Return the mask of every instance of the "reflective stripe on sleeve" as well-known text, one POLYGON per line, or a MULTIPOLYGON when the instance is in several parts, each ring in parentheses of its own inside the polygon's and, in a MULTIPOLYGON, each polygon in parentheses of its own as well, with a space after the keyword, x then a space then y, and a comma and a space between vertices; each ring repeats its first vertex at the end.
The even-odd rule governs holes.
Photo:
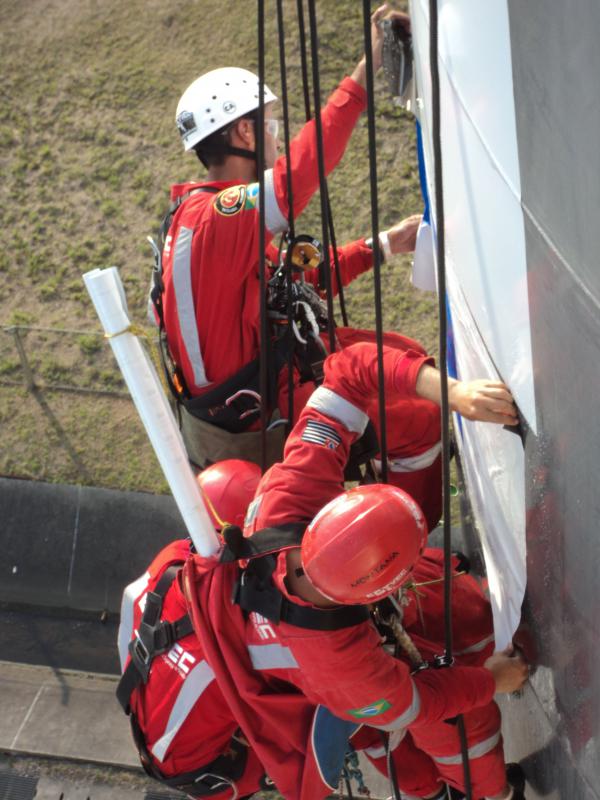
MULTIPOLYGON (((474 745, 468 749, 469 760, 473 760, 485 755, 494 749, 500 741, 501 737, 499 729, 494 735, 474 745)), ((456 765, 462 763, 462 753, 445 756, 432 756, 435 762, 446 765, 456 765)))
POLYGON ((176 301, 178 318, 180 331, 184 346, 193 371, 194 384, 200 388, 210 384, 207 378, 201 351, 196 319, 195 306, 192 290, 191 259, 193 229, 181 227, 177 235, 173 257, 172 278, 176 301))
POLYGON ((314 391, 307 402, 307 406, 313 408, 327 416, 331 417, 344 425, 348 431, 363 434, 369 420, 368 416, 359 408, 331 390, 325 387, 321 386, 314 391))
MULTIPOLYGON (((388 468, 390 472, 399 473, 404 473, 415 472, 426 468, 432 465, 441 452, 441 442, 439 442, 421 454, 412 457, 388 459, 388 468)), ((376 471, 381 472, 381 461, 375 460, 376 471)))
POLYGON ((174 738, 189 715, 198 700, 215 677, 213 671, 206 661, 200 661, 189 673, 186 677, 171 711, 164 733, 149 749, 160 763, 164 760, 166 753, 174 738))
POLYGON ((377 724, 372 720, 369 724, 379 729, 387 731, 392 731, 409 726, 416 719, 420 712, 421 706, 420 696, 416 686, 411 678, 411 685, 413 694, 412 699, 410 704, 403 713, 391 722, 386 724, 377 724))
POLYGON ((279 233, 288 230, 288 221, 281 211, 275 195, 273 169, 265 170, 264 177, 265 201, 265 225, 272 234, 279 233))
POLYGON ((253 668, 259 670, 294 668, 298 668, 297 663, 290 649, 279 644, 271 644, 267 645, 247 645, 253 668))
POLYGON ((147 571, 146 573, 126 587, 123 594, 121 605, 120 621, 118 633, 118 648, 121 667, 121 671, 123 671, 128 657, 128 648, 133 636, 134 614, 134 605, 136 600, 146 589, 150 580, 150 575, 147 571))

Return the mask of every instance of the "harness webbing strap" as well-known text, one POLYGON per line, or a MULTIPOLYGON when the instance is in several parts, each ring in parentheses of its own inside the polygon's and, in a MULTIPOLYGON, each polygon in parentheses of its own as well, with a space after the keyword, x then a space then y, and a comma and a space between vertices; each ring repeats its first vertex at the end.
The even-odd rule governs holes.
POLYGON ((185 793, 190 797, 201 798, 222 795, 223 789, 223 780, 229 783, 238 781, 243 776, 248 754, 248 748, 234 736, 230 740, 227 753, 219 756, 208 764, 201 766, 194 770, 168 778, 164 776, 156 766, 148 750, 143 733, 133 713, 130 717, 132 733, 140 758, 141 763, 147 775, 159 781, 171 789, 176 789, 185 793))
POLYGON ((242 559, 250 559, 269 554, 275 553, 288 548, 300 546, 306 527, 306 523, 289 523, 278 527, 271 527, 262 529, 249 537, 244 537, 242 530, 238 526, 230 525, 224 528, 222 534, 225 541, 225 545, 220 558, 222 564, 242 559))
POLYGON ((173 622, 160 621, 164 598, 180 570, 182 562, 178 562, 165 570, 153 591, 147 593, 145 607, 137 634, 129 646, 130 660, 119 682, 116 692, 118 700, 126 713, 130 714, 131 693, 142 683, 147 681, 153 659, 158 655, 170 649, 174 643, 194 632, 192 622, 187 614, 173 622))
POLYGON ((232 600, 248 613, 255 612, 276 623, 284 622, 297 627, 315 630, 330 631, 357 625, 369 619, 369 609, 365 606, 341 606, 330 609, 322 609, 296 604, 283 595, 273 582, 272 577, 276 564, 276 554, 286 549, 300 546, 306 526, 304 523, 290 523, 279 527, 265 528, 246 538, 237 526, 227 526, 223 532, 225 546, 220 559, 223 564, 246 558, 251 561, 234 587, 232 600))

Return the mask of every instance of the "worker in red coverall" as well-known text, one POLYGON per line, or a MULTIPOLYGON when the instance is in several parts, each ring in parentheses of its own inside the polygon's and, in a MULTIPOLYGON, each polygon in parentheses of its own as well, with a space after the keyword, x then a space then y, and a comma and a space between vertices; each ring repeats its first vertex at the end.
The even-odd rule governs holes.
MULTIPOLYGON (((256 75, 236 67, 211 71, 191 84, 180 99, 176 119, 185 149, 194 150, 208 170, 205 181, 173 185, 170 199, 180 202, 173 215, 162 253, 162 310, 169 352, 191 397, 214 397, 211 408, 223 405, 218 389, 258 358, 260 346, 260 293, 258 259, 258 188, 256 168, 256 118, 259 100, 256 75)), ((345 77, 321 111, 325 169, 328 174, 340 161, 355 125, 366 106, 366 63, 363 57, 350 77, 345 77)), ((288 229, 287 159, 278 155, 278 121, 272 116, 276 96, 265 86, 265 208, 267 255, 270 262, 277 264, 277 249, 270 243, 274 236, 288 229)), ((301 213, 319 186, 314 119, 306 124, 292 142, 290 154, 294 217, 301 213)), ((373 265, 372 246, 363 238, 339 248, 341 278, 344 286, 373 265)), ((413 251, 420 217, 416 214, 380 235, 380 246, 384 255, 413 251)), ((388 10, 384 5, 373 14, 373 59, 376 70, 381 66, 382 31, 376 24, 388 10)), ((294 402, 296 416, 314 387, 309 380, 301 386, 296 374, 294 402)), ((288 416, 286 367, 279 374, 279 406, 283 417, 288 416)), ((232 398, 239 389, 247 388, 249 379, 246 371, 226 395, 232 398)), ((259 425, 256 409, 244 418, 249 430, 259 425)), ((212 424, 237 433, 240 429, 218 423, 212 411, 212 424)), ((317 270, 307 271, 306 280, 318 284, 317 270)), ((407 26, 407 15, 393 12, 407 26)), ((212 462, 219 457, 208 453, 212 462)))
MULTIPOLYGON (((140 682, 125 700, 130 707, 134 736, 146 772, 171 787, 179 789, 194 797, 209 796, 218 800, 249 797, 259 790, 269 787, 263 766, 238 733, 238 726, 226 703, 199 641, 191 628, 153 660, 147 682, 140 682)), ((190 539, 174 541, 159 553, 142 576, 126 588, 123 597, 118 642, 122 670, 132 669, 129 647, 139 629, 148 594, 154 591, 165 572, 173 566, 177 572, 164 597, 160 619, 172 623, 186 616, 187 609, 179 583, 180 567, 190 555, 190 539)), ((213 522, 218 532, 226 523, 242 524, 246 508, 254 493, 260 477, 259 466, 238 459, 211 466, 199 476, 198 481, 213 522)))
MULTIPOLYGON (((194 557, 184 568, 183 585, 197 633, 233 713, 275 783, 286 798, 324 798, 336 785, 339 768, 327 770, 319 758, 319 716, 295 719, 290 712, 283 727, 276 696, 291 684, 319 709, 325 708, 352 735, 362 723, 389 732, 393 747, 406 730, 419 741, 413 752, 423 756, 414 776, 405 777, 417 797, 438 797, 443 780, 461 786, 453 765, 445 765, 444 758, 455 758, 455 744, 435 733, 444 720, 491 705, 495 691, 513 691, 525 681, 528 670, 518 658, 498 653, 480 667, 458 666, 440 670, 424 670, 411 677, 409 666, 382 650, 381 637, 370 620, 338 630, 309 630, 284 622, 275 623, 253 612, 246 618, 232 601, 232 587, 240 575, 238 564, 219 564, 218 560, 194 557), (318 760, 322 784, 315 783, 312 763, 318 760), (427 728, 433 731, 429 756, 424 749, 427 728), (435 781, 430 767, 435 762, 435 781), (304 752, 297 753, 303 740, 304 752)), ((377 390, 376 350, 372 345, 359 343, 326 359, 324 384, 313 394, 287 442, 284 461, 265 474, 247 516, 245 534, 291 522, 307 522, 343 490, 343 474, 350 446, 368 424, 367 410, 377 390)), ((388 396, 439 402, 439 374, 419 352, 384 348, 385 382, 388 396)), ((505 385, 481 380, 466 384, 451 380, 449 390, 450 408, 470 419, 515 424, 517 414, 505 385)), ((319 609, 338 604, 329 602, 324 591, 306 578, 298 546, 279 553, 272 581, 288 602, 319 609)), ((493 747, 499 767, 480 777, 473 751, 478 797, 511 798, 504 776, 504 765, 496 728, 493 747)), ((361 562, 334 548, 327 570, 330 579, 361 562)), ((361 539, 368 544, 379 532, 357 505, 350 518, 362 521, 361 539)), ((385 579, 403 554, 401 546, 375 572, 385 579)), ((382 597, 398 586, 396 573, 390 587, 384 582, 371 599, 382 597)), ((481 726, 469 733, 469 747, 490 743, 479 739, 481 726)), ((426 536, 427 524, 419 509, 421 538, 426 536)), ((373 747, 372 733, 356 745, 373 747)), ((392 531, 402 534, 402 523, 392 519, 392 531)), ((395 487, 374 487, 379 490, 407 495, 395 487)), ((416 562, 424 542, 411 555, 416 562)))

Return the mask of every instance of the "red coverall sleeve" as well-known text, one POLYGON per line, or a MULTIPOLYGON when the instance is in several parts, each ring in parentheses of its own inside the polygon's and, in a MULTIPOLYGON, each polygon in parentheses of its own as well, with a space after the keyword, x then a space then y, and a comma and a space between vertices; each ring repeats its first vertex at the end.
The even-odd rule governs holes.
MULTIPOLYGON (((329 356, 324 363, 324 378, 323 387, 342 397, 365 412, 378 391, 377 347, 373 344, 365 342, 352 345, 329 356)), ((384 388, 388 397, 398 399, 398 395, 409 398, 416 397, 416 384, 418 373, 424 364, 434 364, 433 358, 413 350, 405 350, 383 346, 384 376, 384 388)))
POLYGON ((323 703, 336 715, 388 730, 424 725, 450 718, 490 702, 495 692, 495 682, 490 671, 484 668, 456 667, 440 670, 427 670, 412 676, 406 663, 391 657, 381 646, 379 636, 371 622, 326 634, 296 636, 286 625, 286 643, 291 649, 300 671, 305 693, 314 702, 323 703))
MULTIPOLYGON (((337 253, 340 269, 342 286, 347 286, 357 277, 371 268, 373 264, 373 250, 365 244, 364 238, 349 243, 337 248, 337 253)), ((330 248, 330 257, 332 288, 333 294, 337 295, 339 288, 334 263, 333 248, 330 248)), ((319 287, 319 270, 310 270, 305 273, 305 277, 318 291, 319 287)))
MULTIPOLYGON (((246 535, 268 525, 274 525, 293 520, 309 520, 328 502, 343 491, 344 470, 352 442, 363 433, 368 421, 367 408, 376 396, 378 384, 376 346, 371 343, 358 343, 329 356, 324 363, 325 381, 311 396, 286 442, 283 462, 275 465, 263 477, 256 493, 255 514, 248 517, 246 535)), ((422 365, 432 360, 415 351, 384 347, 384 374, 387 393, 414 395, 417 374, 422 365)))
MULTIPOLYGON (((366 107, 366 91, 352 79, 347 77, 340 84, 331 96, 321 112, 325 170, 326 174, 332 171, 341 159, 354 127, 360 115, 366 107)), ((315 122, 311 120, 305 124, 299 133, 290 143, 290 151, 294 216, 299 215, 319 186, 315 122)), ((287 192, 287 159, 282 155, 275 163, 273 171, 273 185, 277 201, 282 215, 287 218, 289 207, 287 192)))

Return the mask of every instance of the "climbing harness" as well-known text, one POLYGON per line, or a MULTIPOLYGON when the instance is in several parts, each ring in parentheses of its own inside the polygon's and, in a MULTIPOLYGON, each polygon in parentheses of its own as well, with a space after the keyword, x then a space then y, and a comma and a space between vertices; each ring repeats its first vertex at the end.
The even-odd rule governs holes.
POLYGON ((192 771, 169 777, 162 774, 151 757, 145 738, 135 714, 131 708, 132 694, 148 681, 153 662, 156 657, 169 651, 177 642, 193 633, 193 625, 188 614, 171 623, 161 619, 163 603, 166 595, 181 569, 183 562, 175 562, 166 567, 160 576, 154 590, 147 593, 143 615, 134 639, 129 644, 130 659, 117 687, 116 694, 123 709, 129 717, 133 736, 143 768, 148 775, 172 789, 176 789, 196 798, 210 797, 219 794, 228 786, 233 790, 232 798, 237 796, 236 782, 243 774, 249 749, 234 735, 229 744, 228 752, 219 756, 208 764, 200 766, 192 771))

